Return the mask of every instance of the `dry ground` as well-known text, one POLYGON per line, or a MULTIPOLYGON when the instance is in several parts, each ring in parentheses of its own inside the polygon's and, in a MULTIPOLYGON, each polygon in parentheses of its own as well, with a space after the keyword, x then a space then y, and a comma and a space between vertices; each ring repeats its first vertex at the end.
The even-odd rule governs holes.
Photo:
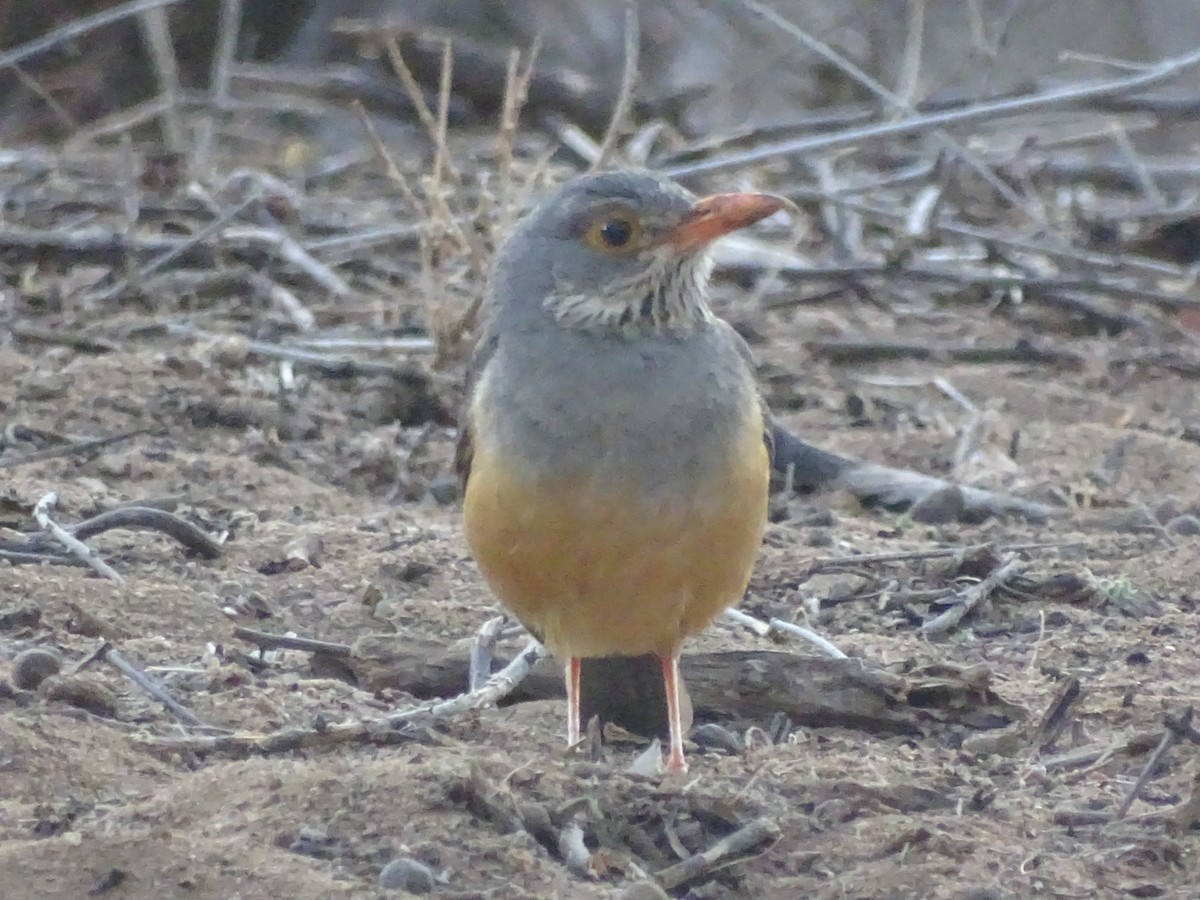
MULTIPOLYGON (((846 295, 788 312, 762 312, 724 282, 721 309, 755 338, 772 399, 789 423, 818 444, 902 467, 946 473, 968 415, 933 386, 882 386, 862 376, 942 377, 987 412, 976 476, 1074 507, 1047 524, 918 525, 902 514, 862 509, 837 495, 790 503, 770 529, 745 610, 807 622, 848 653, 898 673, 935 662, 986 666, 1000 695, 1027 710, 1030 729, 1073 675, 1084 693, 1054 745, 1038 751, 1027 729, 995 734, 950 727, 888 737, 841 729, 792 728, 778 744, 757 736, 742 753, 692 749, 692 780, 678 787, 624 772, 637 750, 620 744, 595 762, 562 751, 562 701, 541 701, 454 715, 391 746, 369 743, 241 758, 162 750, 182 727, 114 668, 95 662, 74 677, 94 686, 89 699, 3 688, 0 700, 0 895, 33 898, 360 898, 380 896, 379 871, 393 857, 415 858, 436 874, 436 897, 623 897, 635 885, 755 819, 774 824, 779 836, 673 892, 684 897, 839 898, 1196 897, 1200 860, 1194 800, 1200 749, 1184 741, 1170 751, 1123 821, 1112 817, 1141 773, 1164 720, 1198 699, 1200 543, 1176 517, 1198 506, 1195 382, 1156 368, 924 362, 832 366, 814 361, 802 343, 812 336, 872 333, 910 340, 1009 341, 1055 322, 1002 304, 894 315, 846 295), (809 577, 813 558, 982 543, 1051 545, 1018 553, 1033 584, 1069 574, 1091 589, 1069 596, 1003 591, 943 641, 924 640, 915 623, 952 587, 924 560, 864 564, 847 573, 809 577), (593 852, 590 877, 565 866, 555 837, 574 816, 593 852), (514 827, 495 811, 506 807, 544 828, 514 827)), ((80 568, 0 564, 0 611, 36 606, 35 625, 4 620, 0 664, 34 643, 59 649, 69 668, 96 648, 98 628, 208 724, 257 732, 374 716, 412 704, 402 692, 372 693, 310 668, 308 653, 285 650, 263 666, 233 634, 229 609, 246 625, 338 642, 389 630, 450 642, 471 636, 497 610, 467 554, 445 483, 452 439, 440 380, 427 398, 425 378, 332 377, 299 365, 289 386, 275 361, 233 339, 183 339, 137 324, 187 321, 210 332, 279 338, 278 313, 249 297, 77 300, 92 268, 27 258, 10 261, 7 318, 15 333, 0 342, 0 406, 10 458, 54 445, 54 439, 147 431, 99 450, 0 469, 0 526, 32 533, 31 507, 48 491, 59 491, 58 519, 69 523, 129 501, 159 501, 227 542, 220 560, 193 558, 163 534, 110 531, 89 542, 125 577, 119 585, 80 568), (317 566, 281 566, 297 538, 320 538, 317 566), (391 419, 414 406, 407 426, 391 419), (108 336, 98 347, 75 338, 108 336)), ((398 334, 424 301, 399 277, 394 309, 322 302, 317 329, 359 335, 398 334)), ((363 222, 386 219, 378 182, 329 193, 363 222)), ((706 648, 754 648, 760 640, 721 621, 697 644, 706 648)), ((1079 351, 1101 358, 1124 338, 1071 336, 1079 351)), ((723 722, 738 733, 770 722, 723 722)))

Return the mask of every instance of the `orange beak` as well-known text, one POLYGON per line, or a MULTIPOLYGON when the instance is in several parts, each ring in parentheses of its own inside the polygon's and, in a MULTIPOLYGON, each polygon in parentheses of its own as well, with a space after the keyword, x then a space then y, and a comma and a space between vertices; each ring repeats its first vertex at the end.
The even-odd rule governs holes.
POLYGON ((709 196, 698 200, 678 224, 661 237, 657 243, 669 245, 680 252, 694 251, 729 233, 749 226, 790 205, 787 200, 774 195, 758 193, 730 193, 709 196))

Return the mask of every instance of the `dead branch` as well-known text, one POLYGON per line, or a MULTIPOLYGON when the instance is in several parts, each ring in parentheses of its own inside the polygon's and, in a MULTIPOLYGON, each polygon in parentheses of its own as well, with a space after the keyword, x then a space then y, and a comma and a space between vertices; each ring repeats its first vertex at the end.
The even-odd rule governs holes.
POLYGON ((293 728, 264 734, 192 735, 180 738, 155 738, 145 742, 148 749, 161 754, 187 752, 202 756, 221 753, 237 756, 266 755, 304 749, 328 748, 356 742, 366 742, 386 745, 411 740, 411 727, 420 723, 494 705, 513 691, 544 656, 544 650, 538 642, 532 640, 504 669, 490 677, 479 690, 463 693, 450 699, 441 699, 379 718, 330 725, 325 723, 306 728, 293 728))
POLYGON ((71 527, 70 531, 77 539, 84 540, 102 532, 118 528, 150 530, 165 534, 173 538, 189 550, 207 559, 215 559, 221 556, 223 551, 222 545, 192 523, 168 511, 152 507, 126 506, 98 514, 71 527))
POLYGON ((0 70, 16 66, 28 59, 59 46, 70 42, 90 32, 125 19, 180 2, 180 0, 136 0, 103 11, 94 15, 77 19, 51 31, 37 39, 0 55, 0 70))
POLYGON ((1116 94, 1126 94, 1170 79, 1200 64, 1200 50, 1194 50, 1146 67, 1134 74, 1119 78, 1081 82, 1044 92, 970 104, 892 121, 848 128, 830 133, 764 144, 746 151, 719 156, 666 169, 663 174, 679 177, 746 167, 762 161, 783 156, 809 155, 882 139, 926 133, 941 128, 993 120, 1043 109, 1061 107, 1116 94))
POLYGON ((976 344, 934 346, 924 342, 905 342, 890 340, 848 339, 821 339, 806 341, 805 347, 813 357, 840 364, 859 364, 906 359, 922 360, 941 359, 973 364, 988 364, 1007 362, 1063 365, 1075 368, 1081 367, 1085 361, 1083 356, 1066 348, 1021 337, 1013 345, 983 346, 976 344))
POLYGON ((625 0, 624 45, 624 61, 620 85, 609 123, 601 140, 596 156, 588 170, 595 171, 606 165, 615 150, 621 129, 632 108, 638 74, 640 39, 639 7, 638 0, 625 0))
POLYGON ((120 442, 148 433, 148 429, 136 429, 104 437, 81 441, 72 441, 56 447, 51 447, 8 458, 0 458, 0 469, 11 468, 61 457, 94 452, 120 442))
POLYGON ((833 659, 847 659, 846 655, 825 638, 806 628, 774 617, 766 623, 736 608, 732 608, 725 611, 726 617, 742 625, 761 637, 777 637, 789 635, 803 639, 817 648, 826 656, 833 659))
POLYGON ((122 583, 124 579, 83 542, 50 518, 50 512, 58 502, 58 493, 53 491, 44 495, 35 505, 34 516, 40 526, 73 556, 92 568, 102 576, 118 583, 122 583))
POLYGON ((751 851, 768 842, 773 843, 782 837, 782 831, 776 823, 766 818, 760 818, 754 820, 721 839, 707 849, 657 873, 656 878, 663 888, 669 891, 711 874, 715 870, 731 864, 734 860, 728 859, 751 851))
POLYGON ((104 641, 96 650, 75 667, 76 672, 85 665, 94 660, 100 660, 108 663, 120 671, 151 697, 159 702, 181 721, 194 727, 210 728, 193 713, 172 697, 165 687, 123 657, 108 641, 104 641))
POLYGON ((1027 564, 1008 554, 986 578, 960 592, 954 605, 921 626, 921 633, 927 637, 943 634, 956 626, 981 603, 988 598, 997 590, 1023 571, 1027 564))
POLYGON ((351 645, 287 635, 281 635, 237 625, 233 630, 234 636, 257 645, 261 650, 274 649, 292 649, 321 654, 338 658, 349 658, 352 651, 351 645))
MULTIPOLYGON (((1123 819, 1146 785, 1158 770, 1170 749, 1186 737, 1193 739, 1190 733, 1194 731, 1191 724, 1195 708, 1189 705, 1178 719, 1166 719, 1166 726, 1159 744, 1150 755, 1143 769, 1132 788, 1115 814, 1116 819, 1123 819)), ((1195 741, 1200 745, 1200 740, 1195 741)))

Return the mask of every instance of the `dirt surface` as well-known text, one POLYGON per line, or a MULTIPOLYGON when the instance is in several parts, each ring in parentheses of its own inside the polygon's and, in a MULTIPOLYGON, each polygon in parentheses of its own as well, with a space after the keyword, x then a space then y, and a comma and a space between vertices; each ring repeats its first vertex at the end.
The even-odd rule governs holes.
MULTIPOLYGON (((0 689, 0 895, 16 898, 361 898, 381 896, 380 871, 392 860, 409 860, 410 886, 440 897, 649 897, 657 875, 681 898, 840 898, 1195 897, 1200 876, 1199 748, 1184 737, 1165 754, 1123 819, 1116 816, 1166 729, 1200 694, 1200 522, 1200 464, 1194 382, 1161 366, 1107 362, 1139 347, 1055 310, 964 297, 959 305, 870 303, 860 289, 769 312, 729 277, 718 283, 718 307, 751 338, 773 406, 802 435, 826 448, 1046 500, 1064 509, 1048 523, 919 524, 906 514, 862 508, 837 494, 779 501, 743 610, 807 624, 850 655, 899 675, 933 663, 985 667, 997 693, 1027 711, 1026 721, 1001 731, 950 726, 898 737, 766 721, 719 721, 741 749, 690 748, 691 776, 683 785, 627 772, 641 745, 613 743, 596 760, 563 751, 563 702, 549 700, 457 713, 382 740, 250 755, 180 749, 170 741, 205 731, 181 723, 113 666, 89 657, 105 638, 209 726, 256 734, 378 717, 418 702, 401 690, 365 691, 296 649, 262 653, 232 635, 235 624, 335 642, 386 632, 450 643, 469 639, 498 610, 465 550, 449 476, 459 363, 384 348, 371 358, 396 371, 348 375, 280 360, 246 342, 294 338, 295 319, 241 270, 265 273, 316 313, 310 337, 398 338, 423 334, 430 294, 410 239, 327 249, 322 258, 351 282, 353 294, 332 298, 289 264, 234 248, 191 265, 238 274, 226 287, 204 282, 107 291, 129 268, 93 252, 7 250, 0 390, 7 467, 0 469, 0 534, 10 541, 38 532, 33 506, 56 490, 55 519, 66 525, 127 503, 160 505, 224 541, 219 559, 204 559, 158 531, 109 530, 87 542, 124 580, 106 580, 85 567, 0 563, 0 672, 31 646, 61 653, 64 672, 34 690, 18 689, 14 672, 0 689), (804 341, 837 337, 1007 345, 1054 333, 1087 363, 907 361, 828 364, 804 341), (813 560, 984 544, 1013 549, 1022 572, 940 640, 926 639, 918 627, 971 582, 936 557, 842 564, 814 574, 813 560), (737 832, 750 841, 687 880, 671 867, 737 832), (1038 722, 1074 678, 1082 693, 1047 742, 1038 722), (80 440, 131 433, 100 448, 14 465, 11 460, 80 440), (581 865, 569 850, 575 825, 591 855, 581 865), (940 378, 975 405, 975 415, 930 381, 940 378), (978 429, 958 467, 954 457, 973 418, 978 429)), ((52 161, 53 172, 8 175, 25 227, 68 227, 92 209, 106 222, 121 222, 120 154, 52 161)), ((396 223, 408 215, 396 191, 362 162, 356 177, 309 183, 288 226, 307 239, 396 223)), ((141 234, 195 233, 196 201, 179 192, 158 198, 146 189, 141 234)), ((779 646, 722 619, 688 650, 779 646)), ((434 260, 439 296, 474 291, 467 269, 434 260)), ((794 289, 776 284, 766 301, 794 289)))

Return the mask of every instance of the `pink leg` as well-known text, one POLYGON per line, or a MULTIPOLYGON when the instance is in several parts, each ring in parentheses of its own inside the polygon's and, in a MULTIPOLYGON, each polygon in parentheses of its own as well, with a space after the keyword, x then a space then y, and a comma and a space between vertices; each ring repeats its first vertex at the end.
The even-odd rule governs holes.
POLYGON ((567 723, 568 735, 567 742, 569 746, 573 746, 579 742, 581 734, 579 697, 581 662, 579 657, 571 657, 565 668, 565 677, 568 712, 568 719, 567 723))
POLYGON ((679 682, 678 657, 673 653, 668 656, 660 657, 667 705, 669 728, 669 752, 666 763, 667 773, 684 773, 688 770, 683 751, 682 723, 679 696, 679 682))

